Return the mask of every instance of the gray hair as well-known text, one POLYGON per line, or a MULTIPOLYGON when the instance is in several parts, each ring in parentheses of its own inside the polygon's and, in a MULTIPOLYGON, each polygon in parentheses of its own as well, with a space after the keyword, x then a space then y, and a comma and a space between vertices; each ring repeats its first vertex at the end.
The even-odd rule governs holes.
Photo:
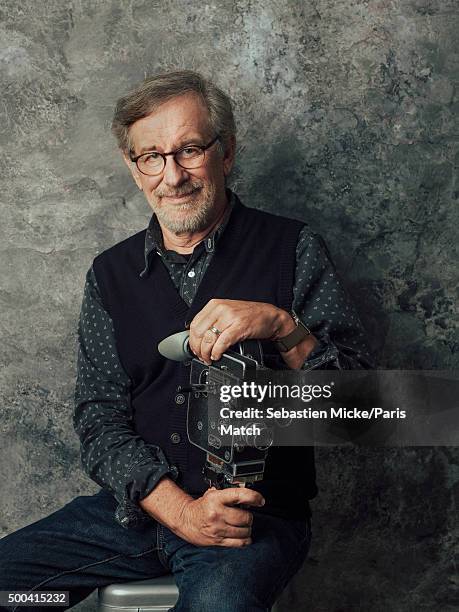
POLYGON ((168 72, 148 77, 133 90, 117 101, 111 128, 120 148, 125 154, 129 154, 131 147, 129 132, 130 127, 138 120, 147 116, 156 110, 161 104, 179 96, 190 93, 195 93, 200 96, 208 110, 210 126, 220 137, 225 147, 231 136, 236 135, 236 127, 230 97, 219 88, 200 74, 189 70, 168 72))

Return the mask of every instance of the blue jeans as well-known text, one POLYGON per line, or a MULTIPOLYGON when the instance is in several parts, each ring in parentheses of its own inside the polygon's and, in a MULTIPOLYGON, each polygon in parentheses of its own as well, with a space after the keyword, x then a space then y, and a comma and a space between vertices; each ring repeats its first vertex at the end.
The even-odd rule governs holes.
MULTIPOLYGON (((288 520, 255 512, 252 530, 252 544, 240 549, 216 546, 198 547, 188 543, 152 519, 145 525, 126 530, 114 520, 116 500, 102 489, 96 495, 78 497, 56 512, 45 518, 3 538, 0 542, 0 590, 44 591, 49 590, 70 591, 70 608, 84 599, 96 588, 114 583, 152 578, 173 572, 180 594, 173 612, 252 612, 268 610, 291 578, 299 569, 307 555, 311 537, 310 521, 288 520)), ((19 607, 19 612, 51 608, 19 607)), ((12 607, 0 609, 12 612, 12 607)))

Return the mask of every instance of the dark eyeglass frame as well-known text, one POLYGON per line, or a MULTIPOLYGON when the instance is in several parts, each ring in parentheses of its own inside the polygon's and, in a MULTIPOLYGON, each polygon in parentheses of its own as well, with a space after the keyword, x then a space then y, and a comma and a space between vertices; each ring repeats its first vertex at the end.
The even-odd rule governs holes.
POLYGON ((135 163, 139 171, 146 176, 158 176, 163 172, 167 162, 166 158, 169 156, 173 156, 175 162, 184 169, 193 169, 201 167, 205 161, 205 152, 214 144, 218 141, 220 137, 218 134, 215 138, 207 144, 205 145, 188 144, 174 151, 166 153, 161 153, 155 150, 147 151, 135 157, 133 156, 131 152, 129 154, 130 160, 135 163), (200 165, 189 168, 187 168, 178 162, 175 156, 182 151, 190 147, 194 147, 200 149, 204 153, 204 157, 200 165), (138 163, 139 159, 154 152, 163 158, 163 166, 161 170, 155 174, 149 174, 141 170, 138 163))

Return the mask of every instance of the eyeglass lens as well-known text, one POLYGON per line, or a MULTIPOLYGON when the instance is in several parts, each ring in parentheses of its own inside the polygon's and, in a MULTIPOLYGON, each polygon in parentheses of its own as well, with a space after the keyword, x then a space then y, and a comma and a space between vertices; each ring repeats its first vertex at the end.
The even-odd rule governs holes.
MULTIPOLYGON (((176 152, 173 156, 177 164, 186 169, 198 168, 203 162, 205 156, 205 152, 201 148, 190 146, 176 152)), ((150 152, 140 157, 137 162, 140 171, 151 175, 160 174, 164 168, 165 162, 164 158, 158 152, 150 152)))

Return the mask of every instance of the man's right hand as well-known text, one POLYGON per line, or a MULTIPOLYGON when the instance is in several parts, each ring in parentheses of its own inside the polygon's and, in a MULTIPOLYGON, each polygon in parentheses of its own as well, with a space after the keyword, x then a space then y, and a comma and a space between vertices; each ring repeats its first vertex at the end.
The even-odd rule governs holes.
POLYGON ((200 498, 195 499, 183 490, 168 477, 163 477, 149 495, 139 502, 142 509, 183 539, 195 545, 206 546, 212 545, 234 547, 241 547, 251 543, 251 527, 253 519, 252 513, 236 505, 260 507, 265 504, 261 494, 253 490, 242 487, 235 487, 219 490, 212 488, 208 489, 200 498))
POLYGON ((242 487, 232 487, 220 490, 213 488, 208 489, 201 498, 188 500, 184 503, 180 515, 180 520, 175 532, 180 537, 195 545, 202 546, 208 546, 213 545, 231 547, 240 547, 248 545, 252 542, 251 535, 251 528, 253 520, 253 514, 245 509, 235 507, 240 504, 259 507, 265 504, 261 494, 253 490, 242 487))

